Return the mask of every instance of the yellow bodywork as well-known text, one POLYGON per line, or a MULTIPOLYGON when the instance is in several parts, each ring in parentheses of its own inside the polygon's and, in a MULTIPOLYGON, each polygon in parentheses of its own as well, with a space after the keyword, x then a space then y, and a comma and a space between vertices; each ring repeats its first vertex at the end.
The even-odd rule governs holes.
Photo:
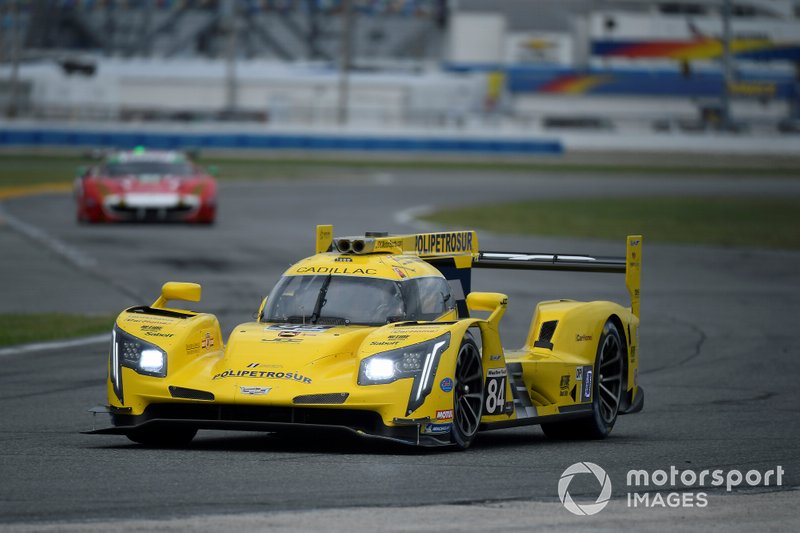
MULTIPOLYGON (((256 321, 237 325, 224 345, 217 317, 168 306, 172 300, 199 301, 200 285, 172 282, 165 284, 158 299, 149 307, 135 307, 121 313, 116 321, 115 336, 126 334, 162 350, 166 355, 164 375, 147 375, 120 362, 125 348, 114 345, 109 360, 108 399, 111 412, 132 417, 143 415, 151 405, 210 405, 303 408, 377 413, 386 428, 413 426, 420 436, 446 433, 453 417, 453 383, 456 360, 463 338, 472 336, 479 342, 484 382, 496 381, 491 401, 486 395, 481 429, 541 421, 591 404, 591 397, 581 393, 580 372, 595 365, 599 339, 607 320, 617 323, 625 345, 628 401, 634 400, 636 384, 641 236, 628 238, 626 282, 632 298, 631 308, 608 302, 551 301, 537 304, 526 343, 520 350, 506 351, 502 346, 498 326, 509 300, 504 294, 472 292, 465 299, 471 316, 459 318, 455 309, 430 322, 397 322, 380 326, 346 325, 285 324, 256 321), (447 340, 434 371, 433 386, 420 406, 408 411, 415 381, 409 378, 383 384, 359 385, 359 367, 370 356, 440 338, 447 340), (558 321, 549 349, 538 342, 543 323, 558 321), (475 312, 489 313, 488 318, 474 318, 475 312)), ((469 268, 478 251, 474 231, 366 238, 360 253, 352 251, 360 237, 334 240, 332 226, 319 226, 316 238, 316 254, 291 266, 284 276, 324 275, 381 278, 400 281, 417 277, 443 277, 439 269, 431 264, 431 259, 448 257, 456 268, 469 268)))

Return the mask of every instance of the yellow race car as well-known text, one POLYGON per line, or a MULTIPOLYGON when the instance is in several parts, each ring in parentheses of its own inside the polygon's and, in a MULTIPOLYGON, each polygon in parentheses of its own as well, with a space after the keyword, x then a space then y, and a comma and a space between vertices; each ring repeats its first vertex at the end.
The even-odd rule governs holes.
POLYGON ((217 317, 167 306, 172 300, 199 301, 202 289, 198 284, 168 282, 153 305, 129 308, 120 314, 115 324, 108 365, 108 405, 92 411, 110 415, 110 426, 88 432, 95 434, 120 434, 145 445, 186 445, 200 429, 341 431, 422 446, 453 445, 467 449, 480 431, 536 424, 554 438, 606 438, 620 414, 638 412, 643 407, 643 390, 637 385, 641 236, 627 237, 627 257, 480 252, 476 232, 466 231, 404 235, 373 234, 334 239, 332 226, 317 226, 316 254, 290 266, 262 304, 255 321, 236 326, 224 346, 217 317), (538 303, 524 347, 504 351, 497 327, 508 304, 505 294, 471 291, 471 269, 484 267, 624 273, 631 300, 630 308, 610 302, 548 301, 538 303))

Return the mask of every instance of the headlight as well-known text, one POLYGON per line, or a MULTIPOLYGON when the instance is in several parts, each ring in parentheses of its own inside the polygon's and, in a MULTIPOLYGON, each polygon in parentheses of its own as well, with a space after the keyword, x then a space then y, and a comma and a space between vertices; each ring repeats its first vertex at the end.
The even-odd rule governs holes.
POLYGON ((139 363, 139 367, 143 372, 159 374, 164 370, 165 364, 165 359, 164 354, 161 350, 146 349, 141 352, 139 363))
POLYGON ((368 360, 364 366, 364 374, 367 379, 372 382, 385 382, 395 377, 395 363, 392 359, 373 357, 368 360))
POLYGON ((414 378, 408 406, 408 414, 412 412, 422 404, 426 396, 431 392, 441 354, 449 347, 450 333, 449 332, 432 340, 376 354, 366 358, 361 362, 358 380, 358 385, 368 385, 387 384, 405 378, 414 378))
POLYGON ((166 377, 167 363, 166 353, 159 347, 131 335, 115 327, 113 332, 112 349, 112 363, 116 362, 116 365, 112 364, 112 368, 125 366, 132 369, 141 374, 159 377, 166 377))

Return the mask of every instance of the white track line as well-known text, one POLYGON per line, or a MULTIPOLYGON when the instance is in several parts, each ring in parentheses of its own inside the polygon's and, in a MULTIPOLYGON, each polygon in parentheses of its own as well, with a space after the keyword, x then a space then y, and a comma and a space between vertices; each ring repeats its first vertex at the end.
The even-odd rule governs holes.
POLYGON ((4 210, 0 201, 0 222, 5 222, 13 230, 60 256, 79 270, 107 284, 135 300, 143 299, 134 289, 130 288, 111 276, 101 271, 97 260, 93 257, 68 244, 60 239, 33 225, 20 219, 4 210))
POLYGON ((0 217, 13 229, 25 236, 51 250, 65 259, 70 263, 82 270, 90 270, 97 266, 97 261, 93 258, 87 255, 57 238, 34 226, 15 217, 3 209, 2 205, 0 205, 0 217))
POLYGON ((423 216, 430 213, 434 210, 433 206, 427 205, 420 205, 394 213, 393 218, 396 223, 407 225, 422 230, 432 230, 439 229, 438 226, 422 221, 418 220, 418 217, 423 216))
POLYGON ((110 333, 106 333, 93 336, 80 338, 71 340, 36 343, 21 345, 0 349, 0 357, 23 354, 25 353, 70 348, 110 342, 110 333))

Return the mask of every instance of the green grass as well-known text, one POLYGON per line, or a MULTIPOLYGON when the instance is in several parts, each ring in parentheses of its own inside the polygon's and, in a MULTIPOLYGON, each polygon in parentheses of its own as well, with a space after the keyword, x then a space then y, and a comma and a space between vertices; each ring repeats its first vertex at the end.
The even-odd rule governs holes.
POLYGON ((527 201, 444 210, 422 218, 428 221, 447 226, 486 229, 494 232, 610 239, 620 239, 629 234, 643 234, 647 242, 659 242, 705 244, 736 247, 750 247, 800 249, 800 198, 773 198, 715 197, 707 198, 647 197, 649 198, 527 201))
POLYGON ((0 346, 14 345, 87 336, 111 331, 116 315, 94 315, 88 316, 53 313, 29 314, 0 313, 0 346))
POLYGON ((0 187, 13 186, 33 185, 45 183, 69 183, 74 179, 77 167, 85 163, 84 159, 71 156, 33 156, 7 155, 0 155, 0 187))
MULTIPOLYGON (((771 176, 800 177, 800 163, 793 162, 773 166, 757 161, 741 164, 716 163, 710 166, 701 162, 675 164, 662 157, 650 163, 624 163, 590 163, 546 157, 534 160, 426 159, 385 160, 347 156, 341 158, 319 157, 312 154, 308 158, 292 157, 249 158, 200 156, 200 164, 219 166, 220 179, 268 179, 285 178, 292 179, 321 178, 337 175, 389 169, 406 170, 458 171, 533 173, 540 172, 599 174, 625 174, 748 176, 771 176)), ((0 188, 45 183, 69 183, 75 178, 77 167, 90 165, 92 161, 77 155, 29 154, 5 154, 0 154, 0 188)))

